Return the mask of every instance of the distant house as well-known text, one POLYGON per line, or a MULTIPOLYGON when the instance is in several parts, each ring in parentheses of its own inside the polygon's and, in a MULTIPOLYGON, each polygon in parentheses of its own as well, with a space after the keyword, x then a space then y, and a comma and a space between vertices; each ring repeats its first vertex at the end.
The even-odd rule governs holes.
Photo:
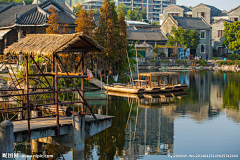
POLYGON ((197 56, 201 56, 201 55, 205 58, 206 55, 208 54, 209 59, 212 56, 211 51, 211 25, 206 22, 204 18, 182 17, 174 17, 170 15, 168 17, 163 23, 161 27, 161 30, 163 34, 167 36, 170 34, 173 25, 176 29, 177 28, 181 26, 183 29, 187 29, 196 30, 200 35, 200 43, 197 49, 192 49, 190 50, 190 54, 194 55, 197 54, 197 56))
POLYGON ((229 20, 232 21, 240 21, 240 4, 239 6, 233 9, 228 12, 229 20))
POLYGON ((143 52, 141 52, 145 59, 146 58, 153 58, 154 54, 153 55, 152 48, 156 45, 165 45, 167 42, 167 37, 163 35, 160 31, 156 31, 138 30, 128 30, 127 33, 128 37, 127 39, 130 44, 132 44, 138 41, 137 46, 142 49, 139 50, 144 50, 144 54, 143 52))
POLYGON ((219 9, 213 6, 208 5, 204 4, 203 5, 202 3, 198 5, 193 8, 192 9, 192 17, 203 17, 210 25, 213 21, 213 18, 211 17, 218 16, 219 16, 220 12, 221 13, 223 12, 219 9))
POLYGON ((63 2, 61 5, 55 2, 50 0, 47 0, 39 4, 24 5, 14 4, 9 4, 8 6, 2 7, 0 9, 0 53, 1 55, 3 53, 3 49, 20 39, 28 34, 42 33, 46 33, 46 28, 50 25, 46 23, 50 14, 48 10, 50 6, 55 8, 58 12, 58 16, 60 20, 59 23, 63 25, 65 23, 69 24, 69 29, 71 33, 74 32, 74 29, 76 25, 74 24, 76 18, 72 11, 73 11, 70 6, 66 5, 63 2))
POLYGON ((211 24, 212 28, 212 34, 213 46, 216 50, 216 52, 217 55, 214 56, 222 57, 223 56, 225 52, 224 51, 225 47, 221 45, 224 41, 224 23, 226 22, 231 23, 233 22, 228 20, 222 19, 219 20, 211 24))
POLYGON ((161 24, 167 19, 168 15, 183 17, 192 17, 192 10, 190 8, 183 6, 172 4, 170 5, 165 8, 164 7, 163 14, 160 14, 160 24, 161 24))

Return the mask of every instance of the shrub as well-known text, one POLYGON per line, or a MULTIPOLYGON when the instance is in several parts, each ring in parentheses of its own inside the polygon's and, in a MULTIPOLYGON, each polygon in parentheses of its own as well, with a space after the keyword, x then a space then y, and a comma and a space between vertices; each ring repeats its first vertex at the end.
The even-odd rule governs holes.
POLYGON ((201 59, 196 62, 200 64, 198 65, 205 66, 207 65, 207 61, 203 60, 205 59, 201 59))
POLYGON ((218 61, 217 64, 220 65, 240 65, 240 60, 234 60, 236 61, 228 60, 226 61, 218 61))
POLYGON ((165 56, 165 53, 163 52, 160 53, 161 56, 165 56))
POLYGON ((150 60, 148 61, 150 62, 157 62, 157 60, 152 59, 150 60))
POLYGON ((175 63, 178 64, 184 64, 184 60, 175 60, 175 63))
POLYGON ((169 63, 171 61, 169 60, 165 59, 167 60, 160 60, 160 62, 165 63, 169 63))
POLYGON ((217 57, 212 57, 212 58, 215 62, 217 59, 217 57))
POLYGON ((229 55, 229 60, 239 60, 240 59, 240 55, 237 54, 237 53, 233 53, 229 55))

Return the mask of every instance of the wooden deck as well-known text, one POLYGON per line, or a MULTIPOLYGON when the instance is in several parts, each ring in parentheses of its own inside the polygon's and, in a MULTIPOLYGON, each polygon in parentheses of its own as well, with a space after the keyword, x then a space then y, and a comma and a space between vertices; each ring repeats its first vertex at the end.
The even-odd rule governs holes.
MULTIPOLYGON (((46 129, 53 128, 57 127, 56 122, 56 118, 54 117, 48 117, 44 118, 41 118, 31 119, 30 123, 30 127, 31 131, 36 130, 42 130, 46 129)), ((27 120, 22 120, 20 121, 14 121, 12 122, 14 126, 14 133, 21 132, 27 132, 28 130, 27 120)), ((85 121, 86 123, 88 122, 99 121, 114 118, 114 116, 101 115, 95 114, 97 118, 98 119, 95 119, 91 116, 86 115, 85 117, 85 121)), ((59 122, 61 127, 64 126, 72 126, 72 117, 60 116, 59 118, 59 122)))
POLYGON ((95 78, 92 78, 89 80, 90 82, 91 83, 98 87, 99 88, 105 88, 102 86, 106 84, 105 83, 100 81, 101 80, 99 80, 95 78))

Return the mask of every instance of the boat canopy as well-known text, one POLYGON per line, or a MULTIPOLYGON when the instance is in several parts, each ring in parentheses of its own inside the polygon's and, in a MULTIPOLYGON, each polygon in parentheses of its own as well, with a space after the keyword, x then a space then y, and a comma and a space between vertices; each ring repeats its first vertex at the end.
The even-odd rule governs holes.
POLYGON ((176 75, 181 75, 179 73, 175 72, 150 72, 146 73, 140 73, 140 76, 163 76, 176 75))

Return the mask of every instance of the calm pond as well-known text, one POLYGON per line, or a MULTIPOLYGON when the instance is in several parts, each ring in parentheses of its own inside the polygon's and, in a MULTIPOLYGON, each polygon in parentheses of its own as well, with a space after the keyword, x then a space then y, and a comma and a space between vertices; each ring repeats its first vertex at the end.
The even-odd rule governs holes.
MULTIPOLYGON (((84 159, 102 160, 121 159, 146 159, 150 160, 178 158, 179 159, 189 159, 194 156, 203 159, 208 159, 212 156, 219 156, 214 159, 240 159, 240 114, 239 110, 240 104, 240 73, 225 73, 201 71, 199 72, 185 72, 181 74, 180 78, 182 78, 188 86, 185 95, 173 95, 174 97, 161 96, 163 98, 153 98, 151 99, 146 97, 140 100, 129 98, 113 96, 109 96, 108 102, 105 100, 90 102, 92 109, 94 113, 111 115, 117 117, 112 120, 112 127, 92 137, 85 140, 84 159), (232 158, 229 156, 239 156, 232 158)), ((50 144, 39 143, 38 146, 41 146, 41 153, 54 154, 55 159, 72 159, 72 148, 50 144)), ((30 142, 17 143, 14 150, 23 154, 31 155, 31 147, 30 142)))

